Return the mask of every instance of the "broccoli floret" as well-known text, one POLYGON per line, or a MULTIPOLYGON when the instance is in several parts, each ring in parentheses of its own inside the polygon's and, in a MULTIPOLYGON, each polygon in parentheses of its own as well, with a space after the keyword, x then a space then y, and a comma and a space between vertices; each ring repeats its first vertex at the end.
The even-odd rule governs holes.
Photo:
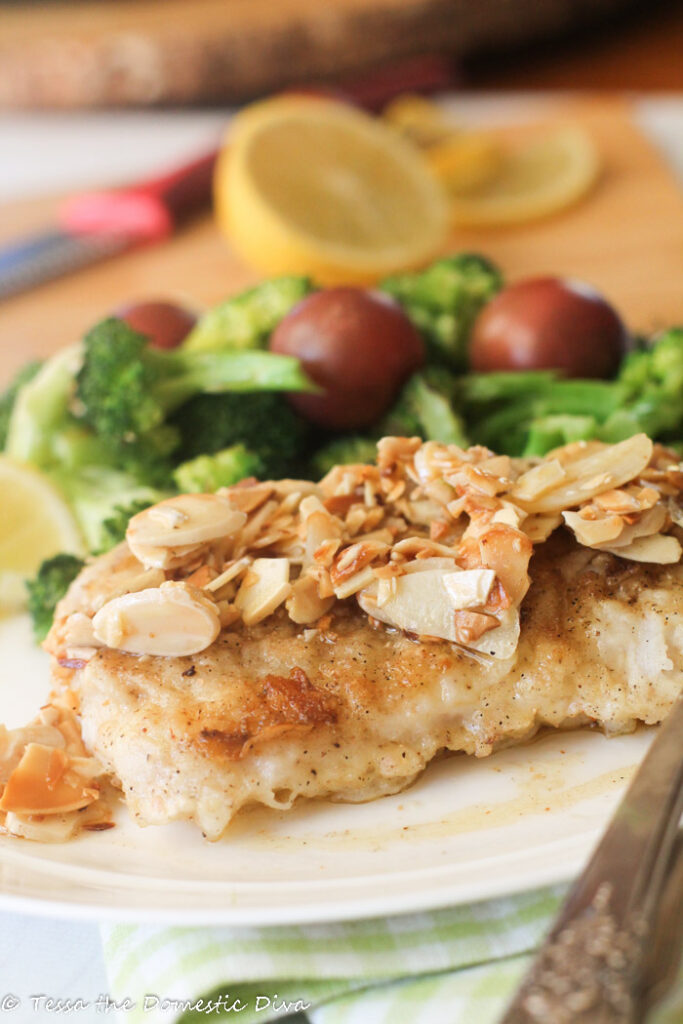
POLYGON ((139 482, 133 475, 106 465, 88 465, 75 469, 53 469, 48 475, 62 491, 73 512, 89 551, 99 553, 107 550, 121 539, 118 529, 126 510, 132 508, 136 511, 155 503, 170 495, 170 490, 156 488, 139 482))
POLYGON ((15 403, 20 390, 34 378, 43 364, 39 361, 32 361, 21 367, 5 391, 0 397, 0 451, 6 447, 10 420, 15 403))
POLYGON ((137 499, 132 501, 127 505, 117 505, 113 507, 111 515, 104 519, 100 525, 100 547, 92 553, 99 554, 107 552, 124 540, 129 521, 133 516, 149 507, 153 502, 147 499, 137 499))
POLYGON ((287 276, 266 281, 208 310, 201 318, 184 343, 184 347, 191 350, 238 350, 257 349, 265 346, 271 333, 280 321, 296 304, 313 290, 313 285, 307 277, 287 276))
POLYGON ((306 457, 309 426, 291 407, 283 395, 265 392, 248 394, 200 395, 184 405, 170 422, 180 431, 181 443, 178 454, 184 462, 203 454, 212 454, 238 444, 244 444, 246 448, 260 459, 261 467, 260 475, 280 477, 297 470, 299 463, 306 457))
POLYGON ((616 442, 643 431, 651 437, 678 442, 683 435, 683 327, 673 327, 654 338, 649 348, 633 351, 624 360, 616 382, 624 392, 620 406, 607 419, 600 431, 601 440, 616 442))
POLYGON ((174 481, 181 492, 207 493, 216 491, 218 488, 231 486, 244 478, 263 475, 263 465, 258 456, 240 443, 211 455, 202 455, 181 464, 174 470, 174 481))
POLYGON ((28 595, 28 607, 32 620, 34 635, 37 642, 43 641, 52 624, 56 605, 85 564, 81 559, 71 554, 62 553, 43 561, 34 579, 27 582, 28 595))
POLYGON ((523 456, 530 456, 543 455, 553 449, 575 441, 588 440, 595 438, 598 431, 598 423, 594 416, 566 415, 550 415, 533 420, 530 425, 523 452, 523 456))
POLYGON ((419 436, 426 440, 432 440, 466 447, 469 443, 461 417, 456 413, 453 403, 453 393, 455 378, 443 368, 428 368, 427 370, 413 375, 404 387, 398 399, 381 424, 380 434, 400 436, 419 436))
POLYGON ((10 418, 6 443, 6 454, 17 461, 32 463, 40 468, 46 468, 56 461, 55 444, 64 431, 76 426, 76 421, 69 411, 74 392, 74 378, 81 361, 81 345, 75 345, 62 350, 46 361, 31 380, 19 390, 10 418))
POLYGON ((114 445, 123 446, 145 437, 162 425, 170 414, 197 394, 205 393, 265 391, 295 391, 311 389, 311 385, 295 358, 266 352, 192 351, 181 347, 171 351, 161 351, 150 346, 146 338, 120 320, 110 318, 96 325, 85 337, 83 365, 77 376, 77 397, 82 406, 84 418, 101 438, 114 445))
POLYGON ((377 440, 369 437, 351 435, 334 439, 316 451, 312 456, 310 465, 311 473, 316 480, 326 475, 335 465, 367 464, 375 461, 377 454, 377 440))
POLYGON ((397 300, 425 339, 429 362, 442 363, 456 370, 465 369, 468 361, 467 354, 470 331, 475 318, 480 310, 502 287, 502 275, 495 265, 480 255, 463 253, 437 261, 420 273, 405 273, 387 279, 379 286, 397 300))
POLYGON ((620 387, 613 381, 587 380, 563 380, 551 371, 528 371, 472 374, 459 378, 455 388, 457 405, 463 412, 468 431, 474 442, 485 445, 498 452, 513 455, 540 454, 570 440, 595 437, 599 424, 618 407, 622 394, 620 387))

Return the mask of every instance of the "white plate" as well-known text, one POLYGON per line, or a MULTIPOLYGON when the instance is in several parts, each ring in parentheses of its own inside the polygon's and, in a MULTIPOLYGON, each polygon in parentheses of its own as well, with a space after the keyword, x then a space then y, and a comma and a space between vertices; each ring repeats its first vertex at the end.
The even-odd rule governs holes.
MULTIPOLYGON (((303 801, 289 813, 257 809, 240 815, 223 841, 209 845, 191 825, 178 824, 142 830, 132 823, 123 806, 118 809, 115 830, 89 834, 65 845, 42 845, 0 836, 0 909, 58 913, 63 916, 100 919, 168 920, 176 923, 277 924, 346 919, 401 913, 489 898, 570 878, 582 866, 652 738, 652 729, 609 740, 593 731, 545 735, 533 742, 481 760, 456 755, 434 762, 412 789, 362 806, 303 801)), ((33 647, 25 618, 0 622, 0 720, 13 727, 29 720, 48 693, 48 657, 33 647)))

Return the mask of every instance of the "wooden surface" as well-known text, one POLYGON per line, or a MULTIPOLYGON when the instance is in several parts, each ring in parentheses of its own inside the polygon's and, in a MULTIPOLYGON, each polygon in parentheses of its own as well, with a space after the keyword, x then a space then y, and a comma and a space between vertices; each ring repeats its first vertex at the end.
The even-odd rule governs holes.
POLYGON ((370 71, 385 63, 428 52, 461 56, 483 48, 511 47, 532 39, 557 37, 631 5, 633 0, 467 0, 81 0, 62 3, 21 3, 0 7, 0 107, 95 107, 105 105, 172 104, 238 101, 290 85, 370 71))
MULTIPOLYGON (((634 126, 628 105, 624 101, 599 99, 558 107, 558 116, 584 124, 592 133, 604 158, 604 174, 593 194, 574 209, 546 221, 515 229, 457 232, 448 249, 477 249, 499 261, 508 279, 537 274, 568 274, 595 284, 614 302, 632 328, 647 331, 683 319, 683 289, 680 282, 683 263, 683 195, 668 166, 634 126)), ((29 357, 44 355, 78 338, 89 326, 121 302, 143 298, 174 297, 196 308, 218 301, 259 278, 240 263, 208 217, 161 246, 138 251, 46 285, 0 304, 0 375, 4 378, 29 357)), ((48 224, 55 201, 46 199, 0 208, 0 241, 48 224)))
POLYGON ((648 5, 640 4, 632 9, 630 16, 610 19, 604 24, 510 51, 474 55, 466 61, 462 69, 464 88, 478 90, 587 90, 680 91, 683 87, 683 4, 678 0, 659 1, 648 5))

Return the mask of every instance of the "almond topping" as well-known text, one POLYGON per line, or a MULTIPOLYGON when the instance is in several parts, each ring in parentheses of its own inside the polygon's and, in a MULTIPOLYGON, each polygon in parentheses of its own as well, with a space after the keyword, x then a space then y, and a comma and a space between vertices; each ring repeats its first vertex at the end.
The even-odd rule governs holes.
POLYGON ((242 583, 235 602, 235 606, 241 614, 245 625, 251 626, 270 615, 290 595, 291 587, 289 581, 289 561, 285 558, 258 558, 253 563, 242 583))
POLYGON ((185 582, 169 582, 158 587, 119 597, 109 602, 98 611, 93 621, 95 637, 106 646, 133 654, 180 656, 197 653, 208 647, 216 638, 220 630, 219 616, 215 604, 206 598, 201 591, 185 582))
POLYGON ((185 494, 165 500, 133 516, 129 523, 126 535, 131 550, 137 555, 136 548, 174 548, 200 544, 232 535, 246 523, 246 514, 232 507, 225 498, 211 494, 185 494))

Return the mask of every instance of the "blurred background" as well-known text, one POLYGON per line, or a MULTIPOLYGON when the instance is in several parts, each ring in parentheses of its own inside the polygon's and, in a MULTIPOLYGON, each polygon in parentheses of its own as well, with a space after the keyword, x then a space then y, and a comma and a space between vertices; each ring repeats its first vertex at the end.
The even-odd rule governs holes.
POLYGON ((85 0, 70 2, 4 0, 0 5, 0 108, 11 109, 164 106, 237 103, 291 85, 324 84, 361 90, 364 100, 380 102, 387 90, 456 86, 463 89, 611 88, 646 90, 674 90, 683 84, 683 7, 682 3, 633 0, 413 0, 211 0, 85 0))

